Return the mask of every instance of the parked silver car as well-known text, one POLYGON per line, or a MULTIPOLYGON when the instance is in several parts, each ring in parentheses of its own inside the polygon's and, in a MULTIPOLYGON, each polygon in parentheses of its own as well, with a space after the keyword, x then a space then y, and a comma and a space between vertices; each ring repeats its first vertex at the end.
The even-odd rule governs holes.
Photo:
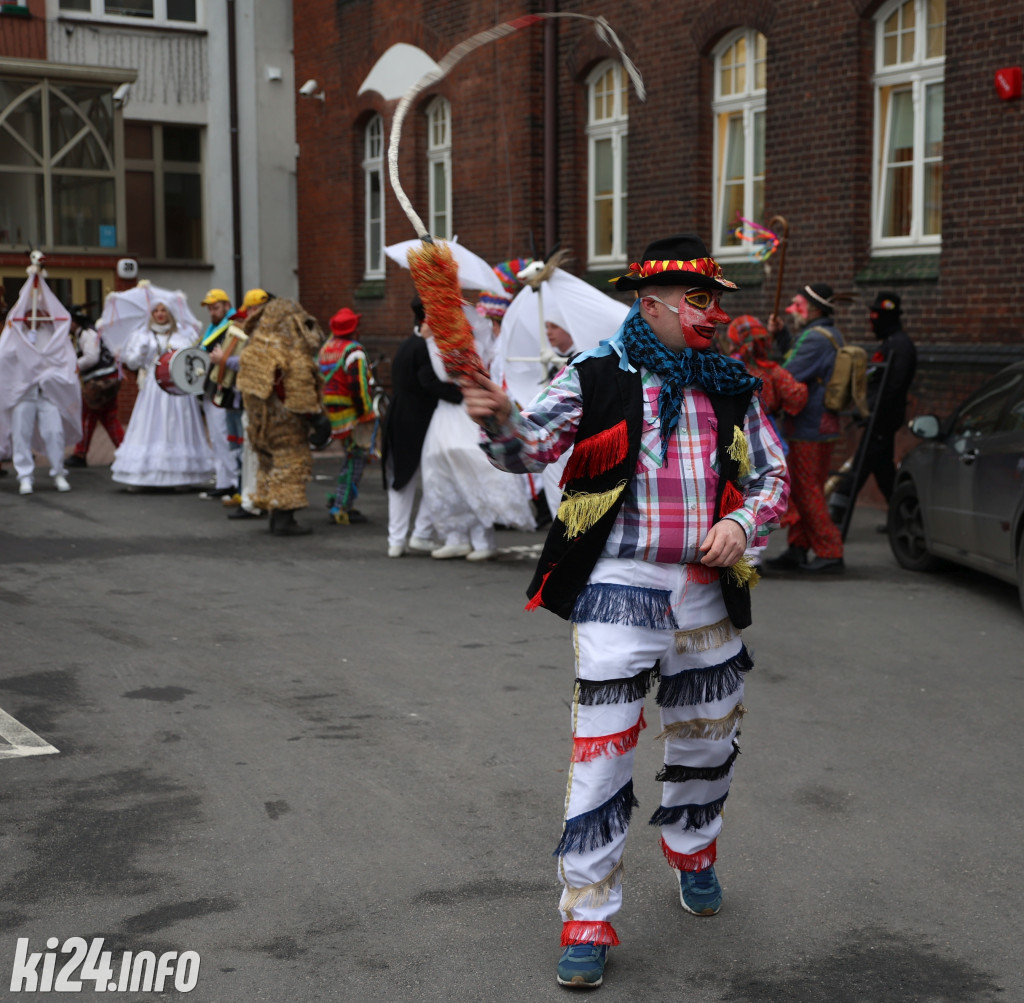
POLYGON ((902 567, 919 571, 933 570, 943 558, 970 567, 1018 585, 1024 606, 1024 361, 1007 367, 973 394, 944 424, 934 415, 917 416, 909 427, 923 441, 901 461, 889 509, 888 532, 893 555, 902 567))

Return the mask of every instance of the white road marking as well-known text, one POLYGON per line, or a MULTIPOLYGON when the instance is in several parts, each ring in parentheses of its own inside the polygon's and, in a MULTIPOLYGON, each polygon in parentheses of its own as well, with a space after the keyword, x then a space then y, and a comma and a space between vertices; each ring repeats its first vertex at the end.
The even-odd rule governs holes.
POLYGON ((60 753, 57 749, 1 709, 0 710, 0 759, 60 753))

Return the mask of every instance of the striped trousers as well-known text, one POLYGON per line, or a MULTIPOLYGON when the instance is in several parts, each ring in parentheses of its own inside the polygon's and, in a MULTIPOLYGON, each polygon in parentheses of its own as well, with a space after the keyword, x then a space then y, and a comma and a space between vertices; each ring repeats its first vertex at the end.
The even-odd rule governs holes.
POLYGON ((673 869, 698 871, 714 863, 724 804, 729 793, 743 708, 743 675, 753 664, 726 612, 716 571, 697 565, 672 565, 604 558, 597 563, 573 613, 576 675, 572 708, 573 745, 566 796, 562 837, 555 852, 563 888, 559 906, 563 924, 562 945, 585 942, 619 943, 611 919, 621 906, 623 848, 636 800, 632 782, 634 751, 645 725, 645 694, 656 685, 665 763, 656 778, 663 782, 661 804, 648 821, 661 829, 661 850, 673 869))

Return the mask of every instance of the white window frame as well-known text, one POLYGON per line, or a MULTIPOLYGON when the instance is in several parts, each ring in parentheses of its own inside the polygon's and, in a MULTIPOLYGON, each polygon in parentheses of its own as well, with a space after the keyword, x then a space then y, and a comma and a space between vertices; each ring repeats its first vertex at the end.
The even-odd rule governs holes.
POLYGON ((628 162, 628 76, 618 61, 606 60, 597 66, 587 77, 587 159, 588 165, 587 194, 588 264, 591 268, 609 269, 626 265, 626 208, 628 192, 624 179, 628 162), (596 143, 611 140, 613 182, 612 197, 612 249, 610 254, 598 254, 596 250, 597 225, 596 162, 596 143), (614 97, 612 115, 596 119, 596 86, 610 70, 614 72, 614 97), (623 94, 627 95, 626 108, 623 101, 623 94))
MULTIPOLYGON (((21 137, 12 132, 7 134, 23 147, 35 163, 23 166, 0 165, 0 172, 16 175, 29 175, 43 178, 43 234, 37 234, 35 239, 54 251, 73 253, 104 251, 108 253, 123 251, 125 244, 124 175, 122 144, 121 110, 113 103, 112 146, 107 146, 91 124, 83 118, 78 133, 59 150, 53 150, 50 124, 52 107, 64 103, 62 97, 65 86, 82 83, 99 88, 114 90, 114 85, 96 81, 65 80, 47 77, 20 78, 11 73, 11 78, 31 80, 24 92, 10 105, 0 108, 0 127, 10 113, 35 94, 40 96, 41 152, 28 147, 21 137), (108 249, 98 244, 70 245, 57 243, 57 212, 54 185, 54 177, 73 177, 96 178, 112 181, 114 188, 114 220, 116 244, 108 249), (62 165, 61 160, 85 137, 92 137, 99 146, 106 162, 105 168, 72 168, 62 165)), ((23 248, 22 244, 0 244, 0 250, 23 248)))
POLYGON ((875 16, 875 54, 872 179, 872 253, 892 256, 920 253, 938 253, 941 248, 941 234, 924 234, 924 168, 926 159, 924 155, 926 118, 925 91, 927 87, 944 83, 945 56, 927 58, 927 0, 909 0, 915 6, 914 53, 910 61, 888 66, 884 65, 884 25, 886 20, 908 0, 892 0, 881 8, 875 16), (911 221, 910 235, 886 238, 882 235, 885 192, 884 188, 886 149, 889 132, 889 121, 883 119, 882 90, 886 88, 907 88, 911 89, 914 114, 911 221))
POLYGON ((105 0, 90 0, 90 11, 66 10, 60 8, 60 0, 47 0, 47 16, 51 21, 57 18, 90 21, 98 20, 108 24, 115 24, 142 27, 150 27, 154 26, 187 29, 205 27, 206 0, 196 0, 196 21, 171 20, 167 18, 167 0, 154 0, 154 12, 152 17, 128 16, 105 13, 105 0))
POLYGON ((385 260, 384 247, 385 223, 384 126, 382 116, 376 113, 368 122, 364 130, 364 158, 362 164, 364 176, 364 278, 376 280, 385 278, 385 260), (371 217, 371 188, 373 175, 377 176, 378 190, 380 194, 379 205, 380 218, 376 221, 371 217), (379 227, 379 247, 377 261, 372 259, 372 234, 375 225, 379 227))
POLYGON ((753 28, 742 28, 727 35, 713 51, 714 73, 714 93, 712 105, 713 135, 713 255, 724 260, 746 260, 749 256, 750 245, 745 243, 736 245, 723 243, 725 201, 725 152, 720 141, 722 119, 738 114, 742 115, 744 142, 743 192, 743 216, 758 223, 754 199, 755 183, 759 180, 764 183, 765 175, 756 175, 755 123, 757 115, 766 115, 767 87, 756 87, 756 41, 761 32, 753 28), (747 57, 744 90, 724 96, 721 89, 722 58, 741 38, 745 38, 747 57))
POLYGON ((451 151, 452 147, 452 126, 451 103, 443 97, 436 97, 426 109, 428 136, 427 150, 429 215, 428 225, 431 235, 450 240, 453 234, 452 177, 451 151), (440 228, 437 223, 435 165, 442 164, 445 189, 446 225, 440 228), (439 141, 436 136, 437 125, 443 125, 443 138, 439 141))

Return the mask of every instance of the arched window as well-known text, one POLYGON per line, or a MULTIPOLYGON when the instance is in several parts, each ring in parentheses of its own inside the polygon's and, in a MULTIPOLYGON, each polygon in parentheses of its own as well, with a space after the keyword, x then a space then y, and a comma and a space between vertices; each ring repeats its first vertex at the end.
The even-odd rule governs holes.
POLYGON ((765 167, 766 37, 755 29, 743 29, 728 35, 716 49, 714 56, 714 90, 713 111, 715 124, 714 253, 726 258, 744 253, 743 243, 735 234, 739 216, 763 223, 765 167))
POLYGON ((364 206, 365 278, 370 279, 384 278, 385 264, 383 251, 384 241, 384 134, 383 121, 380 115, 374 115, 367 124, 364 133, 364 157, 363 161, 364 183, 364 206))
POLYGON ((875 142, 873 245, 876 250, 937 250, 941 242, 945 21, 946 0, 897 0, 882 7, 876 17, 875 142))
POLYGON ((624 264, 626 259, 625 240, 627 194, 628 110, 628 77, 619 63, 609 61, 598 66, 588 78, 588 263, 594 266, 606 267, 624 264))
POLYGON ((451 189, 451 105, 446 99, 439 97, 434 100, 427 109, 428 132, 429 228, 432 235, 450 239, 452 234, 451 189))

